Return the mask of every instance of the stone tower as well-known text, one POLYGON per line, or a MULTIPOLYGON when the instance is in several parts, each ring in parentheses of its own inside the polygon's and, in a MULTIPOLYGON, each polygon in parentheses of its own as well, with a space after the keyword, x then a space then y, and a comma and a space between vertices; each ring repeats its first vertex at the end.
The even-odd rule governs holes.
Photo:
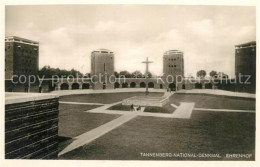
POLYGON ((178 50, 170 50, 165 52, 164 51, 163 60, 163 72, 164 74, 163 78, 166 82, 167 86, 173 90, 180 88, 181 90, 182 84, 176 85, 176 77, 184 77, 184 63, 183 52, 182 52, 178 50), (173 82, 171 78, 175 78, 173 82), (168 81, 170 82, 167 82, 167 78, 168 76, 168 81))
POLYGON ((109 81, 109 79, 110 77, 112 81, 115 78, 110 76, 113 75, 114 75, 114 54, 112 51, 105 49, 98 49, 100 50, 96 50, 92 51, 91 56, 91 77, 93 78, 93 82, 92 85, 93 89, 113 89, 114 87, 114 83, 109 81))

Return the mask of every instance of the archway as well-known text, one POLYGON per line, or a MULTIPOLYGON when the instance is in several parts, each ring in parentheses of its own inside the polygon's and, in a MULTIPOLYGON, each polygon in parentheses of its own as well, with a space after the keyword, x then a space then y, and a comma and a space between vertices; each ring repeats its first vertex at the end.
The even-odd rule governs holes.
POLYGON ((175 91, 176 89, 176 85, 174 83, 170 83, 172 84, 169 84, 169 88, 171 91, 175 91))
POLYGON ((182 89, 186 89, 186 87, 184 83, 182 86, 182 89))
POLYGON ((120 84, 117 82, 114 83, 114 88, 119 88, 120 84))
POLYGON ((195 89, 202 89, 202 84, 200 83, 195 83, 195 89))
POLYGON ((148 84, 148 88, 154 88, 154 83, 153 82, 149 82, 148 84))
POLYGON ((106 89, 106 83, 104 81, 103 85, 103 89, 106 89))
POLYGON ((61 90, 68 90, 69 86, 67 83, 62 83, 60 87, 61 87, 61 90))
POLYGON ((122 83, 122 88, 127 88, 128 87, 128 83, 127 82, 123 82, 125 83, 122 83))
POLYGON ((161 83, 160 85, 160 89, 163 89, 163 85, 161 83))
POLYGON ((89 89, 90 85, 89 83, 83 83, 82 88, 83 89, 89 89))
POLYGON ((145 82, 141 82, 140 84, 140 88, 145 88, 146 86, 145 82))
POLYGON ((77 83, 73 83, 72 86, 72 90, 79 89, 79 84, 77 83))
POLYGON ((131 82, 130 84, 130 88, 135 88, 136 87, 136 83, 135 82, 131 82))
POLYGON ((212 89, 212 83, 206 83, 205 85, 205 89, 212 89))
POLYGON ((48 85, 49 91, 54 91, 57 85, 54 83, 49 83, 48 85))

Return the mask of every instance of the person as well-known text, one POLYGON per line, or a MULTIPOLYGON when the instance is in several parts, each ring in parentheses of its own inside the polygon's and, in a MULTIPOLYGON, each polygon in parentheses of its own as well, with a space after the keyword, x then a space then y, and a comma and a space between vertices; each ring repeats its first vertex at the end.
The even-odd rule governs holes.
POLYGON ((130 108, 130 111, 133 111, 134 109, 133 103, 130 108))
POLYGON ((138 112, 141 108, 140 106, 140 104, 137 109, 138 112))

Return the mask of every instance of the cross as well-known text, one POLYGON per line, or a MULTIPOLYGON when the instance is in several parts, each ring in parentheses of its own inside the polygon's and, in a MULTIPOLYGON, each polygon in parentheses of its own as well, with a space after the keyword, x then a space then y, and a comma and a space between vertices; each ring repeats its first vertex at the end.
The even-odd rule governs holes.
MULTIPOLYGON (((148 80, 148 67, 149 63, 154 63, 152 61, 148 61, 148 57, 147 57, 146 61, 141 62, 146 64, 146 73, 145 78, 146 76, 146 81, 148 80)), ((148 82, 146 82, 146 90, 145 94, 146 93, 147 96, 149 92, 148 91, 148 82)))

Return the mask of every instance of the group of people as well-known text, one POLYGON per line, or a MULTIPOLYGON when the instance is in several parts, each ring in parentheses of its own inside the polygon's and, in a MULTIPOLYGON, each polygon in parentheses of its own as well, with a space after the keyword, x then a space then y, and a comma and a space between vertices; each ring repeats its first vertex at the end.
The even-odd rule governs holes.
MULTIPOLYGON (((135 111, 135 110, 133 103, 130 107, 130 111, 135 111)), ((137 111, 141 110, 141 106, 140 105, 136 108, 136 112, 137 111)))

